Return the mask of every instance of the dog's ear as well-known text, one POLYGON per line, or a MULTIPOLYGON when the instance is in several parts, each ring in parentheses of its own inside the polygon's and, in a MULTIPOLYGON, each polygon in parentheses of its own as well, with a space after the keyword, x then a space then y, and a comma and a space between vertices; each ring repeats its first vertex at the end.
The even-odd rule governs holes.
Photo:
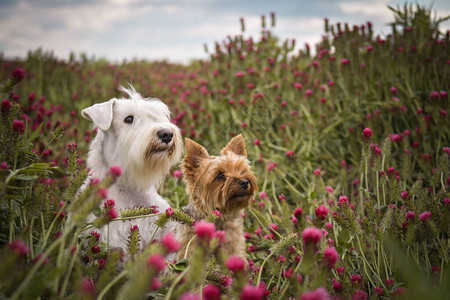
POLYGON ((108 130, 111 124, 113 117, 113 107, 116 99, 111 99, 111 100, 91 106, 82 110, 81 115, 88 120, 93 120, 94 126, 104 131, 108 130))
POLYGON ((230 151, 238 155, 242 156, 247 157, 247 154, 245 148, 245 143, 244 139, 241 134, 240 134, 235 137, 222 149, 221 154, 225 155, 230 151))
POLYGON ((189 138, 185 138, 185 142, 186 154, 182 166, 182 172, 188 176, 193 174, 199 166, 199 162, 203 159, 209 157, 207 150, 203 147, 189 138))

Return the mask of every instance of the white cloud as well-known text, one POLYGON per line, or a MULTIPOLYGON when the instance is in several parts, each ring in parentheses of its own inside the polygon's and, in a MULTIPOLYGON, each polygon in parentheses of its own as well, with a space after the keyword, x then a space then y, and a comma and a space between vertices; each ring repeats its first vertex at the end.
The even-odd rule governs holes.
MULTIPOLYGON (((323 24, 323 15, 292 16, 290 11, 277 11, 277 6, 271 8, 266 6, 256 7, 250 9, 244 4, 226 8, 227 1, 220 0, 220 12, 213 0, 169 0, 162 2, 155 0, 99 0, 80 3, 75 1, 62 2, 52 6, 40 6, 31 0, 20 0, 11 6, 0 9, 0 49, 7 57, 20 55, 24 56, 28 50, 33 50, 39 47, 54 51, 56 55, 65 58, 71 52, 85 52, 89 55, 117 60, 135 57, 153 59, 169 58, 171 61, 186 62, 193 58, 206 58, 202 45, 207 44, 211 51, 214 46, 214 42, 226 39, 228 35, 232 36, 241 34, 240 17, 244 17, 246 28, 244 38, 251 36, 258 40, 261 29, 261 12, 274 10, 277 14, 277 23, 275 28, 270 28, 270 17, 266 17, 267 29, 271 30, 282 42, 286 39, 296 39, 297 48, 303 48, 305 41, 312 46, 319 41, 324 33, 323 24)), ((351 24, 362 24, 368 21, 373 21, 375 31, 390 30, 385 24, 393 19, 392 14, 386 7, 387 1, 382 0, 351 2, 351 0, 344 0, 335 4, 340 11, 337 15, 334 10, 329 23, 344 22, 351 24)), ((449 10, 441 9, 437 12, 440 16, 448 14, 449 10)), ((323 7, 324 3, 319 1, 319 7, 323 7)), ((442 28, 448 28, 448 23, 442 28)))
POLYGON ((342 14, 356 15, 367 18, 368 20, 372 19, 376 19, 385 22, 392 20, 392 14, 388 8, 386 1, 382 0, 377 0, 373 1, 348 2, 340 2, 337 4, 339 9, 344 13, 342 14))

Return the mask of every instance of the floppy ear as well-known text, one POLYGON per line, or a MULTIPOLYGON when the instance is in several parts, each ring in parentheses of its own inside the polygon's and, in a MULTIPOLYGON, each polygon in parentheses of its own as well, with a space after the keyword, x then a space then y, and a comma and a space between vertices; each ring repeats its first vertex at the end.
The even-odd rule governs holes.
POLYGON ((203 159, 209 157, 209 155, 206 149, 197 143, 188 138, 185 138, 185 142, 186 154, 183 162, 181 166, 182 170, 185 175, 189 177, 193 175, 196 171, 199 166, 199 162, 203 159))
POLYGON ((221 153, 222 155, 226 155, 226 153, 230 151, 238 155, 242 156, 247 157, 247 154, 245 148, 245 143, 244 139, 241 134, 240 134, 235 137, 222 149, 221 153))
POLYGON ((93 120, 94 126, 104 131, 108 130, 111 124, 113 117, 113 107, 116 99, 111 99, 111 100, 91 106, 82 110, 81 115, 88 120, 93 120))

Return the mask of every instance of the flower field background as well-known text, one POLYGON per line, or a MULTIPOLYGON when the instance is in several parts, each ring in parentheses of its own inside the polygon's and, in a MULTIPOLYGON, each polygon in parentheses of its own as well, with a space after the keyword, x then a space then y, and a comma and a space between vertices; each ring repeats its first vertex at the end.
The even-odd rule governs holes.
MULTIPOLYGON (((276 23, 275 14, 262 19, 261 37, 229 36, 209 50, 210 59, 177 66, 164 62, 134 61, 114 65, 107 61, 73 55, 65 61, 41 50, 30 52, 26 59, 17 62, 1 58, 0 223, 0 297, 14 299, 89 298, 234 299, 373 299, 380 298, 429 299, 448 299, 450 292, 450 176, 449 172, 450 134, 448 86, 450 82, 449 32, 441 33, 438 27, 444 19, 436 19, 430 11, 418 6, 392 9, 393 22, 389 35, 382 36, 372 31, 371 25, 325 24, 324 40, 316 46, 316 54, 311 57, 309 46, 294 54, 295 40, 281 41, 269 31, 276 23), (103 196, 114 176, 92 185, 75 200, 75 194, 87 175, 85 163, 88 146, 95 134, 89 122, 79 117, 83 108, 121 95, 117 86, 132 83, 142 95, 160 98, 171 108, 174 122, 186 137, 192 138, 215 155, 232 136, 242 133, 246 141, 246 149, 260 189, 243 216, 248 250, 248 264, 235 257, 225 258, 220 249, 220 235, 211 227, 197 221, 198 237, 192 240, 193 254, 182 261, 164 260, 178 246, 170 235, 142 249, 138 249, 139 228, 130 227, 129 248, 130 257, 123 263, 121 253, 99 242, 95 233, 87 236, 82 233, 95 225, 157 215, 160 227, 169 220, 194 225, 194 220, 180 209, 188 200, 178 165, 160 188, 160 193, 171 203, 173 210, 159 212, 151 207, 111 213, 113 203, 103 205, 103 196), (86 216, 92 211, 99 217, 93 224, 86 224, 86 216)), ((213 223, 218 217, 213 214, 208 221, 213 223)))

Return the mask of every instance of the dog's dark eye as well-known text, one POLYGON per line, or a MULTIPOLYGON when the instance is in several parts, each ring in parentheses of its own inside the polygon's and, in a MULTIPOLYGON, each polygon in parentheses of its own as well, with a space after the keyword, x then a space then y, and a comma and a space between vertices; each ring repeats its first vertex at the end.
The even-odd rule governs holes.
POLYGON ((216 175, 216 179, 222 181, 226 179, 226 178, 223 172, 219 172, 217 176, 216 175))
POLYGON ((125 123, 129 124, 133 123, 134 117, 132 116, 127 116, 124 120, 125 123))

